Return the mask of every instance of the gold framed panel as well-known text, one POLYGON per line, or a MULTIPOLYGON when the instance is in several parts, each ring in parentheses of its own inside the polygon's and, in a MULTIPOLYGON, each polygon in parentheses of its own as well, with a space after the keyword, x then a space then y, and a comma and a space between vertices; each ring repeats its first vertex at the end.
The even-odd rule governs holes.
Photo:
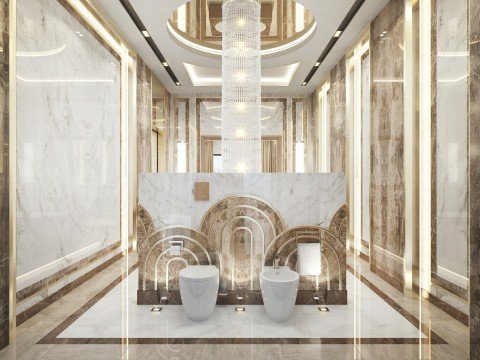
POLYGON ((297 123, 297 106, 296 108, 297 103, 303 103, 302 112, 302 140, 304 143, 304 158, 305 170, 307 163, 307 155, 308 123, 308 98, 292 98, 292 127, 293 149, 292 151, 293 155, 293 172, 296 172, 296 151, 297 123))
POLYGON ((177 172, 178 158, 178 153, 177 146, 179 139, 178 140, 179 134, 179 109, 178 105, 182 102, 185 103, 185 132, 186 154, 186 172, 189 173, 189 156, 190 152, 189 129, 189 98, 176 98, 174 104, 175 109, 174 124, 174 142, 173 146, 174 156, 174 167, 173 172, 177 172))

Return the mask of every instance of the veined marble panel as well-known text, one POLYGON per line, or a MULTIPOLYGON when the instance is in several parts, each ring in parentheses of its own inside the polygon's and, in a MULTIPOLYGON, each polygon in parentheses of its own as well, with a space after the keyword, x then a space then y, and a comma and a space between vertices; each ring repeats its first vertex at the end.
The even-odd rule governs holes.
POLYGON ((17 0, 17 105, 17 141, 17 271, 22 285, 27 286, 41 273, 44 278, 69 265, 70 261, 76 261, 79 254, 85 257, 118 241, 120 236, 120 61, 102 42, 96 34, 82 23, 66 3, 52 0, 17 0))
POLYGON ((178 271, 189 264, 211 264, 217 266, 220 272, 220 290, 228 296, 222 300, 234 304, 234 293, 240 291, 252 301, 261 301, 256 295, 260 289, 259 274, 264 265, 271 265, 275 254, 279 255, 285 264, 295 270, 297 265, 296 244, 300 242, 319 243, 322 260, 322 272, 317 276, 301 276, 300 290, 310 293, 300 301, 307 301, 315 291, 327 301, 342 303, 346 302, 345 283, 345 233, 346 225, 345 196, 346 190, 344 174, 198 174, 190 173, 186 174, 141 174, 139 200, 141 206, 138 217, 140 280, 141 288, 138 293, 138 304, 157 303, 162 295, 178 300, 178 271), (194 187, 196 182, 208 182, 210 196, 208 201, 194 201, 194 187), (179 253, 169 254, 172 240, 181 240, 183 244, 179 253))
POLYGON ((433 175, 436 181, 436 218, 434 222, 436 226, 436 274, 459 286, 466 288, 466 283, 460 279, 468 277, 468 77, 468 0, 436 0, 436 26, 437 30, 436 43, 437 53, 435 54, 437 71, 436 80, 436 146, 434 150, 436 168, 433 175), (443 268, 448 273, 453 273, 447 279, 442 275, 443 268))
POLYGON ((152 119, 152 73, 150 69, 139 56, 137 59, 137 138, 137 168, 138 174, 145 172, 150 172, 152 168, 151 157, 151 137, 152 127, 151 123, 152 119))
POLYGON ((382 271, 397 282, 403 283, 403 259, 405 239, 404 145, 404 92, 403 88, 404 66, 402 45, 404 40, 404 0, 391 0, 373 21, 370 26, 371 103, 371 182, 370 201, 371 231, 370 235, 372 264, 375 269, 382 271))
POLYGON ((346 155, 346 142, 345 138, 346 120, 346 88, 345 79, 346 73, 345 56, 338 63, 330 72, 330 94, 329 98, 330 102, 329 106, 330 110, 330 171, 340 173, 345 171, 346 155))
POLYGON ((478 150, 480 147, 480 0, 470 0, 469 5, 469 32, 470 36, 469 43, 470 56, 469 81, 470 86, 469 91, 469 140, 471 149, 476 149, 470 152, 469 161, 469 173, 470 179, 469 183, 470 229, 469 238, 470 244, 470 270, 469 274, 470 282, 470 359, 476 359, 480 358, 480 248, 480 190, 480 153, 478 150))
POLYGON ((203 215, 217 202, 229 196, 240 195, 246 195, 258 197, 270 205, 273 209, 279 213, 287 227, 310 225, 321 226, 327 228, 336 212, 346 201, 344 175, 332 173, 324 174, 246 174, 242 175, 232 174, 193 173, 189 174, 140 174, 139 202, 149 213, 157 229, 169 226, 184 226, 196 229, 200 228, 203 215), (210 192, 210 201, 194 202, 193 197, 194 182, 209 182, 210 192))
POLYGON ((362 175, 362 222, 361 226, 362 232, 362 240, 370 243, 370 179, 371 175, 370 166, 370 55, 368 55, 362 59, 361 68, 361 72, 362 82, 361 86, 362 126, 362 175))
POLYGON ((9 134, 8 130, 9 112, 8 106, 9 82, 9 44, 8 40, 9 32, 9 11, 8 0, 2 0, 0 3, 0 48, 4 50, 0 54, 0 137, 2 144, 0 155, 0 349, 8 344, 9 330, 9 229, 8 225, 9 215, 9 187, 8 183, 9 161, 8 151, 9 145, 9 134))

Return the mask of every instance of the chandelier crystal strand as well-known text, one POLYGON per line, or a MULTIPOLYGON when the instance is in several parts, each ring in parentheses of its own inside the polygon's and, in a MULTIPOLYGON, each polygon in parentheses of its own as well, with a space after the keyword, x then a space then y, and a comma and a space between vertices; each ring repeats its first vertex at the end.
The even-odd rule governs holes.
POLYGON ((229 173, 258 173, 262 172, 261 151, 261 89, 260 20, 260 5, 258 0, 225 0, 223 4, 222 19, 223 24, 222 45, 222 163, 222 172, 229 173))

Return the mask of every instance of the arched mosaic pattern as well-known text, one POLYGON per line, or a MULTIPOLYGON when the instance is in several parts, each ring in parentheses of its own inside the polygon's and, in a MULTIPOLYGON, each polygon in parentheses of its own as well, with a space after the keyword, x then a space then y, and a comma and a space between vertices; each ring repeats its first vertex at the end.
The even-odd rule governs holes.
POLYGON ((165 291, 179 290, 178 281, 178 275, 179 271, 188 265, 214 265, 220 268, 220 259, 219 254, 216 248, 208 239, 205 234, 185 227, 169 227, 156 231, 149 236, 138 246, 139 261, 139 287, 142 291, 149 290, 159 291, 161 293, 165 291), (170 253, 171 241, 182 241, 183 245, 180 250, 180 254, 170 253))
POLYGON ((321 290, 346 290, 346 251, 345 244, 333 233, 323 228, 315 226, 303 226, 289 229, 279 234, 268 248, 265 255, 265 265, 269 266, 273 265, 273 259, 277 253, 280 258, 280 264, 288 266, 295 272, 297 268, 297 243, 320 243, 321 259, 321 274, 318 276, 300 276, 299 290, 320 290, 322 286, 325 288, 321 290))
POLYGON ((260 290, 259 277, 262 267, 265 250, 279 233, 285 230, 285 226, 279 214, 269 205, 260 199, 249 196, 233 196, 222 200, 211 207, 201 221, 201 232, 205 234, 219 251, 221 255, 220 274, 220 289, 223 291, 244 289, 249 290, 260 290))
POLYGON ((155 231, 155 227, 151 216, 146 209, 142 206, 138 204, 137 221, 137 244, 138 246, 150 235, 155 231))
POLYGON ((330 224, 329 229, 332 233, 336 235, 342 241, 345 246, 346 242, 346 239, 348 219, 348 215, 347 206, 343 205, 335 214, 330 224))

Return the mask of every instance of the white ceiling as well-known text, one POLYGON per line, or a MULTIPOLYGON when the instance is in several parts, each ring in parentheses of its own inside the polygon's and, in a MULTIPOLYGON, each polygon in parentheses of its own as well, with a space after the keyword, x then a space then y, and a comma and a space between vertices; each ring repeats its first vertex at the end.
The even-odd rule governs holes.
MULTIPOLYGON (((221 69, 221 57, 202 53, 184 47, 178 44, 170 34, 167 28, 167 21, 173 11, 187 1, 183 0, 165 0, 161 1, 143 0, 130 0, 132 5, 181 83, 180 88, 175 85, 121 4, 119 0, 95 0, 98 4, 117 27, 123 36, 135 49, 139 55, 163 83, 170 93, 181 95, 207 95, 220 94, 221 90, 220 86, 194 86, 185 68, 184 62, 205 69, 221 69)), ((285 94, 304 95, 309 94, 317 87, 328 72, 343 56, 365 28, 386 4, 389 0, 366 0, 362 7, 335 45, 329 55, 321 65, 315 75, 305 88, 301 84, 351 7, 355 0, 300 0, 299 2, 311 11, 317 22, 317 27, 313 35, 301 45, 281 53, 262 57, 262 69, 281 68, 294 63, 300 63, 293 77, 289 86, 262 86, 262 92, 268 94, 285 94)))

